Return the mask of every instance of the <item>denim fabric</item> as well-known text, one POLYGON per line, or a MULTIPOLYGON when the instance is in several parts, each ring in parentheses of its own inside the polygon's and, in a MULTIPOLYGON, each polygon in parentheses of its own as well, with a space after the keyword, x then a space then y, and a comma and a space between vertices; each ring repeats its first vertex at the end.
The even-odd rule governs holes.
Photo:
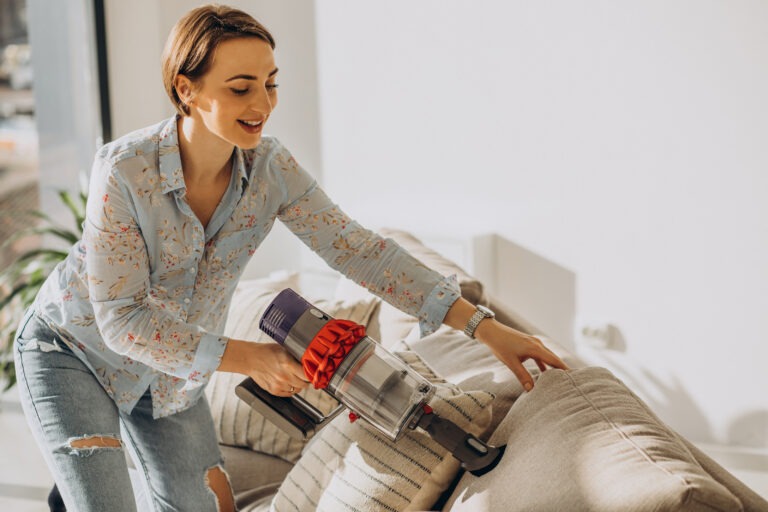
POLYGON ((96 155, 91 177, 83 239, 75 244, 68 255, 44 283, 33 307, 89 369, 123 412, 130 412, 148 386, 151 391, 155 418, 180 412, 198 401, 212 372, 218 367, 229 338, 222 335, 231 297, 248 262, 278 219, 331 266, 396 307, 419 318, 424 334, 437 328, 460 293, 457 282, 426 267, 390 239, 384 239, 356 223, 334 203, 277 139, 265 135, 255 149, 234 148, 230 184, 207 226, 203 226, 188 204, 177 133, 177 117, 132 133, 103 146, 96 155))
POLYGON ((148 392, 142 396, 130 414, 119 410, 92 373, 44 321, 29 310, 20 326, 14 348, 14 354, 22 405, 34 435, 69 510, 85 512, 109 512, 137 511, 128 470, 125 449, 129 450, 139 472, 144 476, 153 511, 213 511, 217 510, 216 497, 206 484, 207 471, 221 464, 221 457, 209 408, 204 396, 195 404, 184 411, 166 418, 153 419, 151 397, 148 392), (72 448, 71 442, 91 437, 113 438, 120 441, 120 447, 72 448))

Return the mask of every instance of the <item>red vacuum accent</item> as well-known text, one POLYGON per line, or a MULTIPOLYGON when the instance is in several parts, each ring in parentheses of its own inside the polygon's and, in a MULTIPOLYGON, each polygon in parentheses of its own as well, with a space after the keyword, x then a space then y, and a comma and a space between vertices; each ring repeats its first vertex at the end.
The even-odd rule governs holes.
POLYGON ((302 364, 306 376, 316 389, 327 387, 333 375, 342 361, 359 340, 365 337, 365 327, 348 320, 330 319, 312 340, 302 356, 302 364))

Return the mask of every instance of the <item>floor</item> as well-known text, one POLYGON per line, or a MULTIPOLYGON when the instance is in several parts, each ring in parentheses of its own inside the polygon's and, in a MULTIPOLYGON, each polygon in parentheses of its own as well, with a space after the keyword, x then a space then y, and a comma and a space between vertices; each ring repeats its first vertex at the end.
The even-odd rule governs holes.
POLYGON ((15 392, 4 394, 0 402, 0 462, 0 510, 18 512, 38 512, 48 510, 46 499, 53 482, 43 459, 36 447, 23 415, 15 392))

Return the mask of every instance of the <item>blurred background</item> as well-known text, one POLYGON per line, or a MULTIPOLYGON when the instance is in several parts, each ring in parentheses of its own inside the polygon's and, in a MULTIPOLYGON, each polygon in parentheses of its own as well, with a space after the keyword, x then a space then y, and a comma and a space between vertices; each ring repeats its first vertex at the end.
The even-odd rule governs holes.
MULTIPOLYGON (((392 226, 443 239, 465 239, 490 233, 558 271, 541 278, 510 261, 510 275, 493 277, 492 292, 509 296, 510 305, 524 311, 535 299, 539 311, 557 311, 557 318, 541 318, 550 335, 593 364, 609 367, 654 408, 663 420, 750 482, 765 482, 768 464, 768 142, 768 2, 760 0, 526 1, 390 0, 386 2, 239 0, 228 2, 260 19, 276 36, 281 101, 268 126, 348 213, 370 227, 392 226)), ((183 13, 205 2, 177 0, 0 0, 0 238, 4 239, 30 220, 13 212, 38 207, 55 218, 65 216, 55 189, 79 190, 79 173, 87 170, 99 145, 173 114, 160 80, 160 52, 170 28, 183 13)), ((251 276, 314 264, 286 231, 275 229, 251 266, 251 276)), ((2 263, 28 247, 11 245, 0 256, 2 263)), ((484 279, 482 261, 461 261, 484 279)), ((4 424, 10 420, 0 409, 0 443, 4 424)))
MULTIPOLYGON (((35 104, 32 88, 33 80, 26 5, 26 0, 4 0, 0 5, 0 204, 4 215, 0 224, 0 240, 4 240, 24 225, 16 212, 31 205, 36 206, 38 202, 38 171, 39 163, 37 131, 34 118, 35 104)), ((20 245, 7 248, 0 253, 0 266, 5 267, 15 251, 21 249, 20 245)))

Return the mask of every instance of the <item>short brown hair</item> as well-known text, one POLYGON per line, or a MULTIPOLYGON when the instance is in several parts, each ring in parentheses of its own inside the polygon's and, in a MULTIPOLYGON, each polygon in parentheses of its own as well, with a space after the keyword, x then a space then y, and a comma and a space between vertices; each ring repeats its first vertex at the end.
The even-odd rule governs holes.
POLYGON ((210 67, 214 51, 222 41, 243 37, 254 37, 264 40, 274 49, 275 43, 274 39, 267 29, 251 16, 240 10, 220 5, 205 5, 190 11, 175 24, 166 42, 162 56, 162 73, 164 86, 168 95, 180 115, 189 115, 189 108, 180 98, 175 87, 175 80, 178 75, 184 75, 194 82, 203 76, 210 67))

